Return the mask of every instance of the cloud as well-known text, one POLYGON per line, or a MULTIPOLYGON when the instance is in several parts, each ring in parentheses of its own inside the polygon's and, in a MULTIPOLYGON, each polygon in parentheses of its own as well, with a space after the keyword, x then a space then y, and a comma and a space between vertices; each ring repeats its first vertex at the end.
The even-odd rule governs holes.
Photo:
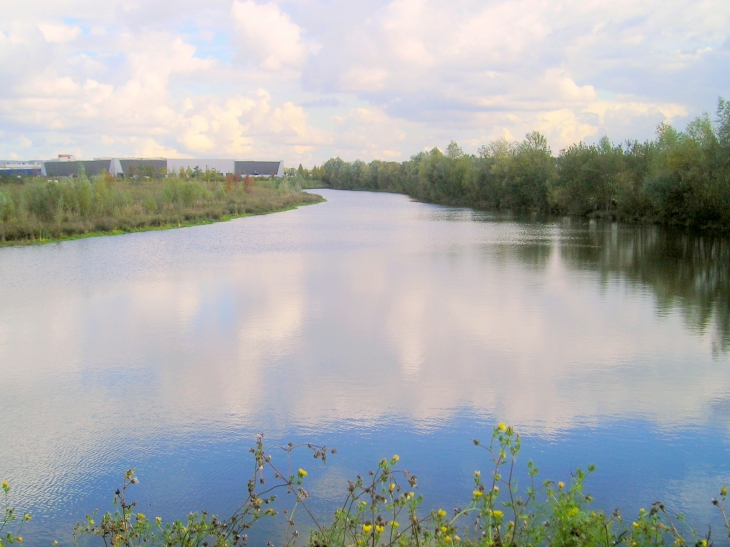
POLYGON ((607 134, 614 140, 649 138, 660 121, 683 125, 689 117, 714 108, 717 97, 729 89, 730 5, 712 0, 693 6, 679 0, 637 2, 513 0, 438 2, 434 0, 356 0, 337 4, 316 0, 256 2, 252 0, 180 0, 172 10, 169 0, 96 5, 88 0, 28 1, 0 13, 0 59, 5 78, 0 93, 0 123, 5 134, 0 146, 0 157, 16 152, 21 134, 33 142, 27 154, 43 158, 73 147, 88 155, 130 155, 149 139, 170 154, 266 155, 317 164, 336 154, 362 154, 362 159, 406 157, 416 151, 457 140, 473 153, 483 141, 509 134, 517 138, 536 128, 546 132, 555 151, 579 139, 596 139, 607 134))
POLYGON ((299 68, 305 60, 308 53, 316 51, 316 46, 306 45, 300 40, 302 29, 296 24, 274 3, 257 4, 251 0, 244 1, 234 0, 231 9, 231 13, 243 50, 242 54, 246 56, 249 52, 253 54, 260 66, 266 70, 275 71, 285 68, 299 68))

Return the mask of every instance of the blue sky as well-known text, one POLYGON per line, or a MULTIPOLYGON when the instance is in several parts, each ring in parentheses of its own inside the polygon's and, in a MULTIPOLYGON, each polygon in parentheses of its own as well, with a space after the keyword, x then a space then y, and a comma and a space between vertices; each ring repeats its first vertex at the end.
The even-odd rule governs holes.
POLYGON ((330 157, 404 160, 416 152, 457 140, 467 152, 498 138, 519 139, 535 128, 545 133, 555 151, 580 140, 592 142, 607 134, 614 141, 651 138, 658 123, 669 122, 681 129, 693 116, 715 108, 718 95, 730 98, 730 4, 724 1, 543 0, 351 0, 345 3, 328 0, 182 0, 112 1, 101 3, 90 0, 27 0, 4 7, 0 19, 0 66, 4 67, 0 96, 0 158, 48 158, 67 152, 82 158, 137 155, 284 159, 288 165, 321 163, 330 157))

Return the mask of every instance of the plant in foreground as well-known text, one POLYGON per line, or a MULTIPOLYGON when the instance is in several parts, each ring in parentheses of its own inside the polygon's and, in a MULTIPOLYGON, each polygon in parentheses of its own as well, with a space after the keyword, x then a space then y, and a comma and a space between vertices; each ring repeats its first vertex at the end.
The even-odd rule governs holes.
MULTIPOLYGON (((349 482, 343 503, 326 522, 317 518, 308 504, 310 496, 304 486, 308 471, 292 466, 292 454, 296 449, 305 447, 324 463, 336 451, 323 446, 290 444, 280 447, 286 455, 286 465, 280 467, 264 449, 263 436, 258 435, 253 449, 254 469, 247 486, 247 498, 230 518, 223 520, 204 512, 190 514, 186 520, 164 523, 160 517, 149 518, 135 509, 136 503, 127 501, 127 489, 138 482, 132 469, 125 474, 122 487, 115 495, 116 512, 103 515, 97 524, 95 513, 76 526, 73 539, 77 545, 101 540, 104 546, 133 547, 142 545, 192 547, 248 545, 248 530, 260 519, 278 515, 272 505, 279 491, 291 498, 291 506, 281 511, 284 522, 283 546, 289 547, 301 543, 311 547, 380 546, 452 547, 457 544, 485 547, 660 547, 712 547, 713 541, 710 532, 702 536, 688 526, 681 515, 670 516, 662 502, 655 502, 648 510, 642 509, 635 520, 625 523, 618 509, 609 515, 591 508, 592 497, 584 493, 584 483, 595 467, 575 471, 568 482, 537 481, 538 469, 532 462, 527 462, 528 486, 520 490, 516 480, 516 464, 522 441, 513 428, 501 423, 495 427, 489 445, 474 439, 475 446, 487 451, 491 467, 489 475, 475 470, 469 504, 449 512, 441 508, 426 513, 421 507, 424 498, 416 493, 417 477, 398 467, 399 456, 381 460, 376 469, 349 482), (296 519, 304 512, 306 534, 300 534, 296 519)), ((721 513, 726 529, 730 535, 730 520, 726 512, 727 487, 722 486, 719 498, 711 500, 721 513)), ((3 483, 6 500, 5 520, 0 522, 0 534, 16 518, 7 504, 8 486, 3 483)), ((16 533, 0 537, 0 546, 23 541, 16 533)))

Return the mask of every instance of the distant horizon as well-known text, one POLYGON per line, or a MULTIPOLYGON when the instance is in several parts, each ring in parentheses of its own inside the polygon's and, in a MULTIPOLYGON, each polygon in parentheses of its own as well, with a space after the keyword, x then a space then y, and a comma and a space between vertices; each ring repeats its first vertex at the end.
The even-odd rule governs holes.
POLYGON ((530 131, 540 130, 555 153, 575 142, 596 143, 606 135, 614 142, 652 139, 659 124, 668 123, 679 129, 704 111, 714 112, 717 102, 730 88, 730 3, 712 0, 696 5, 678 0, 557 2, 493 0, 488 3, 466 0, 445 4, 430 0, 359 0, 335 4, 321 0, 206 0, 94 3, 89 0, 31 0, 6 6, 0 13, 0 58, 5 72, 0 102, 0 158, 54 158, 60 151, 80 158, 111 157, 280 157, 295 165, 320 165, 329 158, 403 161, 419 151, 445 147, 454 139, 468 154, 497 139, 520 140, 530 131))

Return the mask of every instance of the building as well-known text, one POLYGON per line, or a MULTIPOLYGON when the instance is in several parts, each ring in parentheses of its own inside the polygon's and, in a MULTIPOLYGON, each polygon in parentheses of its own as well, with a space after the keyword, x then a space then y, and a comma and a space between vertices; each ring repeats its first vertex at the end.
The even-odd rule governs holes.
POLYGON ((284 177, 284 170, 283 161, 234 161, 234 174, 243 176, 247 175, 254 176, 267 176, 284 177))
POLYGON ((82 166, 88 178, 107 172, 116 177, 156 176, 160 177, 177 174, 182 170, 187 172, 188 170, 202 172, 214 170, 224 175, 230 174, 242 176, 265 176, 284 177, 284 161, 257 161, 226 159, 176 159, 154 158, 99 158, 91 160, 76 160, 70 155, 59 155, 58 159, 43 161, 0 161, 0 175, 64 177, 78 177, 82 166))
POLYGON ((193 171, 197 170, 203 172, 210 170, 214 170, 224 175, 231 174, 243 176, 247 175, 254 176, 267 176, 284 177, 284 171, 283 161, 251 161, 220 159, 167 159, 167 172, 170 174, 178 174, 181 168, 186 172, 188 168, 193 171))
POLYGON ((44 165, 42 161, 12 161, 0 161, 0 176, 38 176, 45 175, 44 169, 44 165))
POLYGON ((82 166, 87 177, 91 177, 96 176, 104 172, 111 173, 111 169, 112 159, 95 159, 93 160, 72 161, 68 160, 55 160, 43 162, 45 167, 45 175, 49 177, 77 177, 82 166))

